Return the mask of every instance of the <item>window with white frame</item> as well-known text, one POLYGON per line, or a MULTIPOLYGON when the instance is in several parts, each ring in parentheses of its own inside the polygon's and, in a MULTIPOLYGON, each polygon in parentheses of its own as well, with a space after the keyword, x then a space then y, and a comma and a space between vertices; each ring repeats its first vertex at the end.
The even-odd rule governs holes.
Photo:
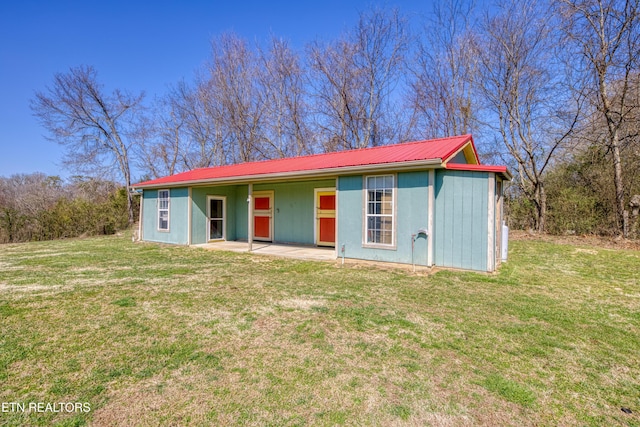
POLYGON ((158 230, 169 230, 169 207, 170 201, 169 190, 159 190, 158 193, 157 205, 158 207, 158 230))
POLYGON ((366 244, 383 245, 393 246, 394 242, 394 206, 395 202, 394 195, 394 175, 383 175, 381 176, 370 176, 366 177, 366 213, 365 224, 366 244))

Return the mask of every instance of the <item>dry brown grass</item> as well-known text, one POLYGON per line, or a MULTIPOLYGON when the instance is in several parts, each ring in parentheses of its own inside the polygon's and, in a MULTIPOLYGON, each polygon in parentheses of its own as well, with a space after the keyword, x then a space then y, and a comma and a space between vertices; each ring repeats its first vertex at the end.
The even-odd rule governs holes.
POLYGON ((508 425, 639 425, 640 404, 637 400, 640 296, 638 292, 640 260, 637 253, 596 247, 557 245, 538 239, 513 240, 509 262, 495 275, 445 271, 427 275, 365 265, 346 266, 146 244, 133 245, 125 237, 10 246, 0 256, 0 304, 3 328, 0 343, 0 401, 89 401, 93 408, 89 414, 0 414, 0 423, 8 425, 94 425, 98 426, 213 425, 431 425, 435 426, 508 425), (633 407, 634 415, 621 413, 620 406, 633 407))
MULTIPOLYGON (((525 241, 538 241, 566 245, 610 249, 621 249, 640 250, 640 240, 627 239, 611 236, 585 235, 560 235, 542 234, 519 230, 509 230, 509 236, 510 240, 525 241)), ((586 248, 577 248, 581 250, 586 248)))

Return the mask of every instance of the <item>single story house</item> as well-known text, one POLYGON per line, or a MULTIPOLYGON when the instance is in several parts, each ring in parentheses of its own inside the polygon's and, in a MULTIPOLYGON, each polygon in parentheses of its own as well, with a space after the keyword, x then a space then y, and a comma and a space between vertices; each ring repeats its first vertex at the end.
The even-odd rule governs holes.
POLYGON ((502 199, 503 181, 512 179, 507 167, 481 165, 471 134, 452 137, 346 151, 198 169, 136 184, 132 186, 141 193, 140 238, 145 241, 190 245, 229 240, 246 241, 250 251, 254 241, 334 247, 336 257, 431 266, 439 266, 493 272, 501 261, 502 199))

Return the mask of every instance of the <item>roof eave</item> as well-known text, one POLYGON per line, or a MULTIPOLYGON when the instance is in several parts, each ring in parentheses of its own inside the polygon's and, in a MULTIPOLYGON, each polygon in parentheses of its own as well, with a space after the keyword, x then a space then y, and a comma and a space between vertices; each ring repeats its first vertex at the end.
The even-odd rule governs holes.
POLYGON ((217 178, 211 178, 196 180, 188 180, 175 182, 159 183, 154 183, 146 185, 133 185, 130 187, 137 189, 171 188, 178 187, 200 186, 210 184, 218 185, 221 184, 235 184, 250 183, 285 180, 293 178, 299 179, 310 178, 324 178, 333 176, 354 174, 368 172, 381 172, 415 170, 427 167, 442 167, 442 158, 412 161, 404 161, 379 164, 317 169, 312 170, 270 173, 258 175, 248 175, 217 178))
POLYGON ((510 181, 513 177, 511 173, 506 166, 482 165, 456 164, 448 163, 444 165, 445 169, 450 170, 470 171, 485 172, 498 173, 504 180, 510 181))

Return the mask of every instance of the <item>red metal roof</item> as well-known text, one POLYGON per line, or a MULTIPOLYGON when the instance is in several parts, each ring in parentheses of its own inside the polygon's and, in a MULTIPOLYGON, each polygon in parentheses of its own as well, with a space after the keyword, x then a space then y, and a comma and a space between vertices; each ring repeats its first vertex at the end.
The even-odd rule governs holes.
POLYGON ((267 178, 271 176, 305 174, 330 170, 335 170, 337 174, 340 169, 402 163, 406 162, 435 161, 443 162, 463 147, 466 143, 471 142, 475 154, 475 148, 471 134, 459 136, 361 149, 305 156, 262 161, 215 167, 197 169, 136 184, 132 186, 137 188, 194 183, 201 183, 209 181, 254 178, 267 178))
POLYGON ((505 178, 510 179, 512 177, 506 166, 486 165, 463 164, 451 163, 447 163, 445 168, 449 170, 474 171, 491 172, 503 174, 505 178))

